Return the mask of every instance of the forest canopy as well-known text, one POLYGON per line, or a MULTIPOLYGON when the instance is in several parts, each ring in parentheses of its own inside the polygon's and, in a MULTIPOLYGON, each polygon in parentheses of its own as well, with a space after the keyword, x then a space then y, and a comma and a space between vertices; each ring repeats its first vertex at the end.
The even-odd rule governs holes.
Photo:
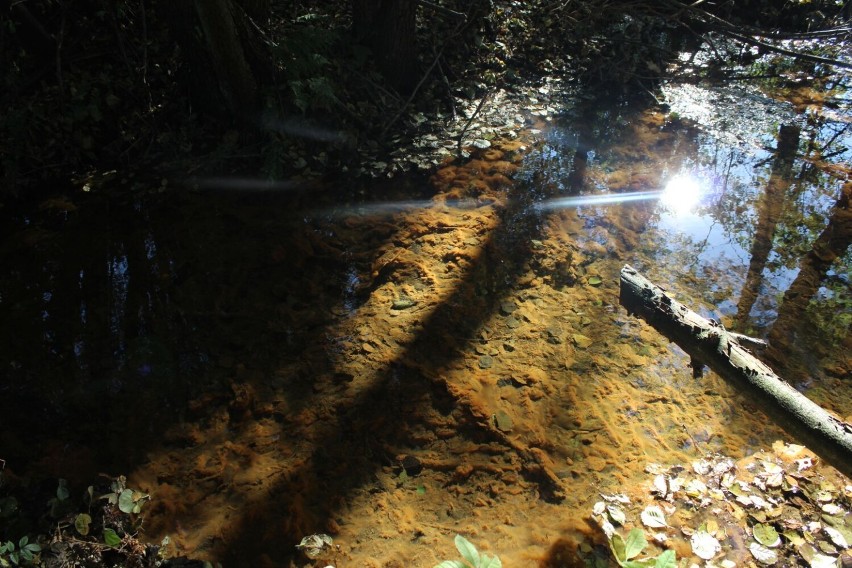
POLYGON ((386 148, 388 140, 412 123, 400 118, 418 113, 455 112, 453 97, 481 98, 498 85, 539 81, 548 76, 560 76, 616 96, 653 96, 660 78, 671 72, 679 53, 707 44, 717 60, 703 63, 700 78, 724 78, 731 68, 769 52, 784 54, 811 66, 850 66, 844 58, 849 31, 850 4, 832 0, 781 3, 765 0, 682 3, 677 0, 639 1, 371 0, 308 2, 257 0, 225 0, 185 2, 137 1, 5 0, 0 11, 0 61, 2 68, 0 172, 4 196, 26 197, 38 189, 68 187, 88 176, 126 168, 162 171, 261 171, 266 178, 281 179, 293 173, 285 150, 296 140, 311 152, 332 152, 338 165, 354 158, 366 143, 386 148))

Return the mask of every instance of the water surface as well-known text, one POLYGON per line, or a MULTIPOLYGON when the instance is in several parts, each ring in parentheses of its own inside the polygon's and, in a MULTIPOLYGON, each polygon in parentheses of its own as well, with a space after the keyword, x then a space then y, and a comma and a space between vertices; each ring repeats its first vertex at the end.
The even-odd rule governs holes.
POLYGON ((259 187, 238 179, 196 184, 165 193, 117 185, 106 192, 46 200, 34 211, 6 214, 3 225, 0 315, 3 320, 0 456, 16 475, 63 477, 82 489, 99 473, 128 474, 129 484, 152 494, 144 535, 155 542, 170 534, 175 551, 231 565, 283 566, 307 563, 293 546, 310 533, 329 532, 340 547, 336 565, 429 566, 453 555, 452 536, 461 531, 508 564, 573 565, 557 558, 564 550, 592 556, 602 537, 587 518, 600 492, 643 495, 648 465, 685 463, 713 451, 741 458, 786 435, 712 372, 695 380, 684 352, 618 306, 618 273, 630 263, 692 308, 731 327, 772 341, 767 357, 781 375, 826 408, 850 419, 849 211, 837 206, 847 185, 845 123, 839 117, 749 91, 729 95, 751 109, 724 123, 713 89, 695 96, 710 108, 575 105, 555 124, 540 123, 517 141, 499 141, 467 161, 446 164, 427 179, 259 187), (662 197, 671 178, 689 179, 702 191, 698 203, 682 210, 662 197))

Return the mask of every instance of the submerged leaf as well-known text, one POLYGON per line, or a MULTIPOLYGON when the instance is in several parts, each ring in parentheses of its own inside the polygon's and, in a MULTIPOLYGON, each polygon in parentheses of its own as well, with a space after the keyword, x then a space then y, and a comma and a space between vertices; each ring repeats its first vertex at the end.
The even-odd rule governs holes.
POLYGON ((696 555, 705 560, 710 560, 721 550, 721 546, 718 540, 707 532, 701 531, 697 531, 691 536, 690 543, 693 551, 696 555))
POLYGON ((306 556, 310 558, 316 558, 333 545, 333 539, 329 535, 323 534, 313 534, 303 538, 296 548, 303 550, 306 556))
POLYGON ((607 507, 607 511, 609 515, 613 522, 617 524, 622 525, 626 522, 626 516, 624 512, 620 508, 616 506, 611 505, 607 507))
POLYGON ((838 558, 822 554, 815 554, 808 562, 812 568, 836 568, 837 559, 838 558))
POLYGON ((833 527, 826 526, 822 528, 829 536, 835 545, 843 549, 851 547, 847 540, 841 532, 833 527))
POLYGON ((91 524, 92 520, 91 516, 85 513, 81 513, 76 516, 74 524, 75 528, 80 535, 84 536, 88 535, 89 531, 89 525, 91 524))
POLYGON ((761 545, 756 542, 753 542, 749 544, 749 549, 754 558, 763 564, 769 564, 767 565, 775 564, 778 560, 778 556, 776 552, 766 547, 761 545))
POLYGON ((780 536, 778 534, 775 528, 770 525, 760 523, 755 525, 753 528, 753 535, 756 541, 765 547, 775 547, 781 544, 780 536))
POLYGON ((661 508, 654 505, 650 505, 644 509, 640 516, 642 523, 646 526, 652 528, 662 528, 667 526, 665 516, 661 508))
POLYGON ((685 486, 685 491, 688 496, 693 497, 699 497, 703 495, 708 489, 706 485, 699 479, 693 479, 688 482, 685 486))
POLYGON ((669 490, 665 475, 659 474, 654 477, 653 483, 653 491, 659 495, 664 498, 669 494, 669 490))

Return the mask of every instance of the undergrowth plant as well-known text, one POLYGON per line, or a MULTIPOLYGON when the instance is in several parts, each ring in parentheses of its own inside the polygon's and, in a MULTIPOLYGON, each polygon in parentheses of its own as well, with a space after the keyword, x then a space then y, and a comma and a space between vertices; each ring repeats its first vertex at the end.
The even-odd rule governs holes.
POLYGON ((491 557, 485 555, 481 555, 473 544, 460 535, 456 535, 454 540, 456 547, 464 560, 445 560, 433 568, 502 568, 501 562, 497 556, 491 557))
POLYGON ((638 528, 633 528, 625 539, 615 531, 609 538, 609 544, 617 563, 623 568, 639 568, 643 567, 664 568, 676 568, 677 565, 675 551, 667 550, 655 557, 639 559, 637 558, 648 545, 644 531, 638 528))
POLYGON ((25 535, 19 541, 17 547, 14 542, 8 541, 4 543, 0 543, 0 566, 4 567, 32 564, 37 554, 42 550, 39 544, 29 542, 29 537, 25 535))

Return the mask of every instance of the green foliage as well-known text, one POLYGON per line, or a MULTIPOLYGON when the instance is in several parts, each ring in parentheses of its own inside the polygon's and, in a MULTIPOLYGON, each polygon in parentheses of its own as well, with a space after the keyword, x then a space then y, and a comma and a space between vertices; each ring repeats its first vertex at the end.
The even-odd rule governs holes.
POLYGON ((138 142, 155 137, 155 120, 162 110, 178 102, 174 78, 173 42, 167 41, 168 31, 167 22, 153 6, 140 11, 138 4, 125 1, 68 4, 61 10, 47 0, 27 1, 29 20, 21 17, 22 12, 11 8, 0 14, 0 100, 3 110, 0 116, 0 191, 18 192, 18 185, 36 184, 39 179, 68 176, 70 171, 84 171, 96 164, 110 163, 139 154, 149 146, 138 142), (63 39, 63 49, 50 48, 49 41, 36 50, 32 47, 45 40, 33 35, 32 22, 41 27, 45 35, 63 39))
POLYGON ((80 535, 85 536, 89 534, 89 528, 92 522, 92 518, 89 514, 85 513, 81 513, 76 516, 74 524, 75 528, 80 535))
POLYGON ((673 568, 677 565, 675 552, 668 550, 662 552, 659 556, 641 559, 637 558, 648 545, 643 529, 633 528, 625 540, 618 532, 613 533, 609 540, 610 547, 617 563, 623 568, 639 568, 643 567, 664 568, 673 568))
POLYGON ((111 528, 105 528, 103 531, 103 537, 104 543, 108 546, 113 547, 118 546, 121 542, 121 537, 117 534, 115 530, 111 528))
MULTIPOLYGON (((47 502, 49 512, 53 519, 54 527, 49 534, 41 534, 35 537, 24 536, 17 541, 0 542, 0 568, 12 568, 20 566, 43 565, 39 555, 42 549, 40 542, 63 543, 61 557, 63 566, 77 565, 74 560, 81 553, 91 558, 93 551, 103 552, 108 549, 122 560, 114 565, 143 565, 139 556, 152 554, 145 545, 136 541, 136 535, 142 523, 141 513, 150 496, 137 490, 127 487, 125 477, 119 476, 97 491, 94 486, 89 486, 81 499, 75 498, 76 494, 65 479, 59 479, 55 489, 49 496, 42 494, 37 497, 47 502)), ((7 495, 0 499, 0 518, 6 530, 21 523, 18 502, 14 496, 7 495)), ((156 553, 161 554, 164 550, 160 548, 156 553)), ((97 562, 91 565, 105 565, 97 562)))
POLYGON ((101 495, 99 499, 106 499, 110 504, 117 505, 120 511, 126 514, 139 514, 143 505, 150 497, 150 495, 125 487, 126 480, 124 476, 120 476, 111 483, 111 492, 101 495))
POLYGON ((454 542, 459 552, 464 560, 452 560, 444 561, 433 568, 502 568, 501 562, 497 556, 491 557, 479 553, 475 546, 466 539, 460 535, 456 535, 454 542))
MULTIPOLYGON (((852 327, 852 294, 848 286, 852 273, 844 276, 831 279, 824 282, 824 291, 817 297, 810 300, 807 308, 806 315, 819 335, 819 339, 828 346, 837 348, 844 341, 852 327)), ((847 257, 852 256, 848 253, 845 258, 838 259, 836 266, 848 261, 847 257)))
POLYGON ((281 70, 292 97, 292 102, 303 112, 318 110, 328 110, 340 103, 337 95, 338 87, 332 80, 333 72, 332 61, 335 57, 335 49, 341 37, 337 30, 313 25, 299 25, 288 30, 284 39, 274 52, 277 65, 281 70))
POLYGON ((64 479, 59 479, 55 496, 48 501, 49 511, 52 518, 57 519, 73 511, 74 506, 69 497, 70 495, 67 486, 67 481, 64 479))
POLYGON ((10 566, 29 565, 33 564, 37 554, 41 551, 41 547, 38 543, 29 543, 29 537, 25 535, 18 541, 17 548, 14 542, 10 541, 0 544, 0 566, 6 567, 10 566))

